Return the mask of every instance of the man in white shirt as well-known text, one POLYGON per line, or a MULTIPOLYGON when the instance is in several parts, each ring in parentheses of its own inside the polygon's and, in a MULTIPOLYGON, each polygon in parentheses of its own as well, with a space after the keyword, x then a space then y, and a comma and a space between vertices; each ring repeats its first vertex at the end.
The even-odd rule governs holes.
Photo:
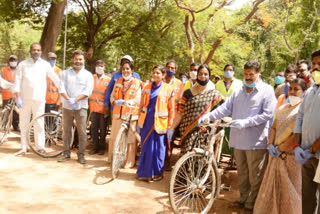
POLYGON ((79 141, 78 162, 85 165, 85 161, 84 154, 87 140, 86 129, 86 125, 88 105, 88 98, 91 94, 93 89, 93 77, 91 73, 84 68, 85 59, 82 51, 77 50, 73 54, 72 63, 73 61, 73 67, 67 70, 62 71, 60 77, 60 83, 59 92, 62 98, 63 116, 63 129, 64 151, 62 157, 58 159, 58 162, 64 162, 70 160, 70 147, 72 136, 72 129, 73 121, 75 118, 78 133, 79 137, 79 141))
MULTIPOLYGON (((16 93, 16 104, 18 108, 21 108, 20 113, 21 144, 22 148, 16 155, 24 155, 27 150, 26 133, 32 114, 33 118, 43 114, 45 109, 45 104, 46 88, 47 86, 46 79, 48 75, 56 85, 58 77, 53 71, 49 63, 41 58, 41 45, 37 43, 33 43, 30 47, 30 53, 31 57, 21 62, 17 67, 16 80, 14 90, 16 93)), ((39 152, 45 153, 44 147, 45 142, 44 125, 43 121, 38 120, 34 127, 35 134, 35 138, 36 146, 39 152)))

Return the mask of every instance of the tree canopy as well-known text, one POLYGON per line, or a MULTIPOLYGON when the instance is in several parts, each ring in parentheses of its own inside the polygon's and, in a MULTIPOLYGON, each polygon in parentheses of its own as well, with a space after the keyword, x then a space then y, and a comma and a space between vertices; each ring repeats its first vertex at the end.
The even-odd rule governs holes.
POLYGON ((242 78, 243 65, 248 60, 257 60, 262 64, 263 76, 266 80, 271 80, 274 73, 279 70, 284 70, 287 65, 296 62, 300 59, 310 59, 311 52, 319 47, 320 38, 319 31, 319 2, 311 0, 249 0, 239 8, 232 7, 238 0, 145 0, 141 1, 127 0, 36 0, 25 1, 19 0, 6 1, 0 0, 0 32, 1 58, 3 65, 10 54, 17 54, 21 60, 28 56, 29 46, 32 42, 41 42, 46 54, 49 51, 56 51, 58 56, 58 64, 62 65, 63 56, 64 34, 67 33, 66 61, 68 66, 73 51, 80 48, 87 53, 87 68, 93 71, 94 63, 97 59, 103 59, 109 72, 114 67, 119 68, 119 58, 127 53, 132 56, 135 61, 135 69, 141 74, 144 79, 150 78, 152 67, 157 64, 165 64, 167 60, 174 59, 179 65, 178 72, 187 72, 191 62, 207 63, 213 70, 214 75, 222 76, 224 64, 235 64, 237 77, 242 78), (67 18, 67 32, 63 29, 67 18))

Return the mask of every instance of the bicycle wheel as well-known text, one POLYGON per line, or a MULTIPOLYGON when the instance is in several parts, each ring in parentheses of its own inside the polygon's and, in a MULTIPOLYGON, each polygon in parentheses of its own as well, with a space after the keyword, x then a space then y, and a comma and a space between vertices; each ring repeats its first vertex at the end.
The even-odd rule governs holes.
POLYGON ((27 130, 27 142, 29 146, 34 152, 42 157, 55 157, 59 156, 62 152, 64 143, 63 144, 62 132, 63 134, 62 123, 62 116, 54 113, 46 113, 44 114, 39 116, 33 119, 30 123, 27 130), (44 152, 38 149, 35 140, 35 136, 34 132, 36 123, 37 124, 44 124, 45 138, 44 152))
POLYGON ((117 135, 116 139, 113 146, 112 161, 112 175, 113 179, 117 178, 119 171, 126 156, 127 150, 127 143, 128 131, 127 127, 122 126, 119 131, 117 135))
POLYGON ((4 142, 10 130, 11 125, 12 121, 13 107, 13 103, 11 103, 7 105, 2 109, 1 108, 0 115, 0 145, 4 142))
POLYGON ((173 209, 175 214, 184 213, 208 213, 212 206, 214 201, 214 197, 219 193, 220 182, 220 178, 218 172, 216 161, 214 159, 210 166, 208 164, 208 158, 202 154, 198 154, 193 151, 187 153, 180 158, 176 164, 172 172, 170 180, 169 193, 169 197, 171 205, 173 209), (209 175, 203 185, 199 184, 203 180, 208 169, 209 166, 210 170, 209 175))

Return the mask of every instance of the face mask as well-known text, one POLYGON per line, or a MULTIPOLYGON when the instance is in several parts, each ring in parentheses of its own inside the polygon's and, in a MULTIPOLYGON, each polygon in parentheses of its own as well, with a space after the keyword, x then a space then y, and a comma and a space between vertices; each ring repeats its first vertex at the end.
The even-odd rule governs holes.
POLYGON ((172 71, 166 70, 166 74, 168 77, 172 77, 175 73, 176 72, 172 71))
POLYGON ((56 60, 49 60, 50 65, 53 67, 56 65, 56 60))
POLYGON ((132 78, 132 74, 129 74, 129 75, 125 77, 126 76, 123 76, 124 80, 128 81, 129 80, 132 78))
POLYGON ((251 83, 250 85, 245 82, 247 81, 243 80, 243 84, 247 87, 250 88, 254 88, 256 86, 256 82, 251 83))
POLYGON ((320 71, 314 71, 313 70, 312 75, 313 80, 314 78, 315 84, 319 85, 320 83, 320 71))
POLYGON ((98 66, 96 66, 95 70, 96 74, 102 75, 104 72, 104 67, 98 66))
POLYGON ((228 71, 224 72, 224 77, 227 78, 232 78, 234 76, 234 72, 230 70, 226 70, 228 71))
POLYGON ((186 82, 186 78, 184 77, 183 77, 179 79, 182 81, 180 82, 185 83, 186 82))
POLYGON ((40 58, 40 54, 36 53, 32 53, 34 54, 31 54, 31 58, 35 60, 38 60, 40 58))
POLYGON ((202 86, 205 86, 209 81, 209 79, 205 80, 206 81, 202 81, 198 79, 195 81, 198 81, 196 82, 202 86))
POLYGON ((295 106, 296 105, 300 102, 301 98, 296 96, 289 96, 288 99, 291 106, 295 106))
POLYGON ((197 78, 197 71, 190 71, 190 76, 192 80, 196 80, 197 78))
POLYGON ((284 83, 285 79, 284 77, 280 76, 276 76, 274 80, 274 83, 278 85, 284 83))
POLYGON ((78 65, 74 64, 73 66, 74 70, 83 70, 81 69, 85 66, 83 65, 78 65))
POLYGON ((16 67, 18 62, 16 61, 11 61, 13 62, 9 62, 10 67, 15 68, 16 67))

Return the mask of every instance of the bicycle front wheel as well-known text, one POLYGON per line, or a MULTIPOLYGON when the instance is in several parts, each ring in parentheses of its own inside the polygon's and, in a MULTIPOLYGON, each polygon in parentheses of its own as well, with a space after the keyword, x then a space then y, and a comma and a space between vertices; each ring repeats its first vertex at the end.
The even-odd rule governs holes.
POLYGON ((13 106, 12 105, 14 104, 10 104, 1 109, 0 114, 0 145, 4 142, 10 130, 11 125, 12 121, 13 106))
MULTIPOLYGON (((63 131, 62 126, 62 116, 54 113, 46 113, 37 117, 32 120, 28 127, 27 134, 27 142, 29 146, 34 152, 42 157, 56 157, 62 154, 64 144, 62 135, 63 131), (41 136, 37 136, 37 133, 35 133, 35 129, 43 124, 45 135, 45 139, 41 139, 41 136), (44 151, 39 148, 36 144, 36 141, 41 141, 44 140, 44 151)), ((40 143, 42 142, 37 142, 40 143)))
POLYGON ((169 197, 171 205, 173 209, 175 214, 184 213, 208 213, 212 206, 214 201, 215 196, 219 193, 220 182, 220 178, 218 174, 217 166, 214 159, 212 163, 208 163, 208 158, 202 154, 198 154, 193 151, 187 153, 180 158, 176 164, 172 172, 170 180, 169 193, 169 197), (202 186, 201 183, 205 178, 207 170, 210 170, 209 175, 202 186))
POLYGON ((117 178, 119 171, 126 156, 127 150, 127 145, 128 131, 127 127, 122 126, 119 131, 117 135, 116 139, 113 146, 112 161, 112 175, 113 179, 117 178))

